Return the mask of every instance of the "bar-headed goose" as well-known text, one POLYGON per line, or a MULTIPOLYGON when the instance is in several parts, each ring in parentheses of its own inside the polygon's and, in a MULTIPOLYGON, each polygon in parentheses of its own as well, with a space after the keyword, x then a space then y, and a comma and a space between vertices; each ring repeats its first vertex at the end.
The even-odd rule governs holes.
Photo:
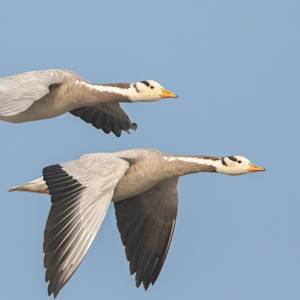
POLYGON ((65 70, 57 69, 53 70, 33 71, 19 74, 12 76, 0 78, 0 120, 17 123, 50 118, 69 112, 85 121, 91 124, 98 129, 102 129, 106 133, 113 132, 118 138, 121 134, 122 130, 127 132, 131 129, 135 130, 137 125, 131 122, 129 118, 119 104, 121 102, 145 102, 156 101, 166 98, 177 98, 176 94, 166 89, 156 82, 152 80, 130 83, 94 84, 84 80, 80 76, 73 72, 65 70))
POLYGON ((179 176, 200 172, 214 172, 232 175, 238 175, 266 170, 251 163, 247 158, 240 156, 217 157, 209 156, 188 156, 168 155, 153 149, 137 149, 111 153, 100 153, 83 155, 80 159, 50 166, 43 169, 43 177, 20 186, 14 187, 9 191, 26 191, 50 194, 52 203, 44 235, 44 265, 46 269, 46 281, 49 281, 48 293, 56 296, 75 271, 84 257, 96 235, 112 200, 114 203, 117 223, 130 265, 130 274, 136 273, 136 285, 143 283, 145 290, 156 281, 164 263, 171 241, 175 226, 178 202, 177 184, 179 176))

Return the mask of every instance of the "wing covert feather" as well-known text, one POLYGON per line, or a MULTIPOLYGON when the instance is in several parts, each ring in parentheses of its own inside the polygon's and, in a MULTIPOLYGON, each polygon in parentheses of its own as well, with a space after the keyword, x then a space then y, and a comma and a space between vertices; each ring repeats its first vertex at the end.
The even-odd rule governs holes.
POLYGON ((91 154, 82 156, 79 160, 51 166, 44 168, 43 172, 43 176, 48 186, 51 197, 52 204, 45 229, 44 238, 44 265, 46 269, 46 281, 49 281, 48 290, 49 296, 53 293, 55 297, 71 277, 78 267, 86 254, 98 231, 105 216, 113 195, 115 187, 128 168, 129 164, 128 162, 115 156, 103 154, 91 154))
POLYGON ((36 101, 38 101, 49 93, 49 86, 56 84, 61 84, 67 76, 77 76, 76 74, 69 71, 61 70, 46 70, 42 71, 34 71, 18 74, 17 75, 0 78, 0 116, 7 117, 15 115, 25 111, 36 101))

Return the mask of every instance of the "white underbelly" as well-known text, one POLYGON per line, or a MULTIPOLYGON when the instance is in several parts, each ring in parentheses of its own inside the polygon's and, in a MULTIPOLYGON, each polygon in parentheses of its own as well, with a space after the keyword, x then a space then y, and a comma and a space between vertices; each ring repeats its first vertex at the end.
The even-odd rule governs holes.
POLYGON ((66 107, 68 106, 63 103, 63 101, 59 101, 46 96, 40 100, 36 102, 25 111, 15 115, 5 117, 0 115, 0 119, 9 122, 15 123, 19 123, 39 120, 52 118, 60 115, 68 111, 73 108, 66 107))

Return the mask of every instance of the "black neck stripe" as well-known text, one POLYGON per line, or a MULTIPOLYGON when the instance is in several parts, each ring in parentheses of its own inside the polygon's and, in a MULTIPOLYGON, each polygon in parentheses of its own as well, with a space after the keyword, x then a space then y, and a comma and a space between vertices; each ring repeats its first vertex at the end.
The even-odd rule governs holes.
POLYGON ((224 158, 225 157, 222 157, 221 161, 224 166, 227 166, 227 164, 224 158))
POLYGON ((138 94, 139 93, 140 93, 139 89, 137 87, 136 83, 134 83, 133 86, 138 94))

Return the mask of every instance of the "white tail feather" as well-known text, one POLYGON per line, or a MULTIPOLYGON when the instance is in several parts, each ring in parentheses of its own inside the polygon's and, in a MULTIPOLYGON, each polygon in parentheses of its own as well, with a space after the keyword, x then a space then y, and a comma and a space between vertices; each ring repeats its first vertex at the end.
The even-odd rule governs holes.
POLYGON ((46 183, 43 179, 42 177, 39 178, 24 184, 23 185, 15 186, 9 189, 9 192, 18 191, 22 191, 40 193, 44 193, 48 194, 48 187, 46 183))

